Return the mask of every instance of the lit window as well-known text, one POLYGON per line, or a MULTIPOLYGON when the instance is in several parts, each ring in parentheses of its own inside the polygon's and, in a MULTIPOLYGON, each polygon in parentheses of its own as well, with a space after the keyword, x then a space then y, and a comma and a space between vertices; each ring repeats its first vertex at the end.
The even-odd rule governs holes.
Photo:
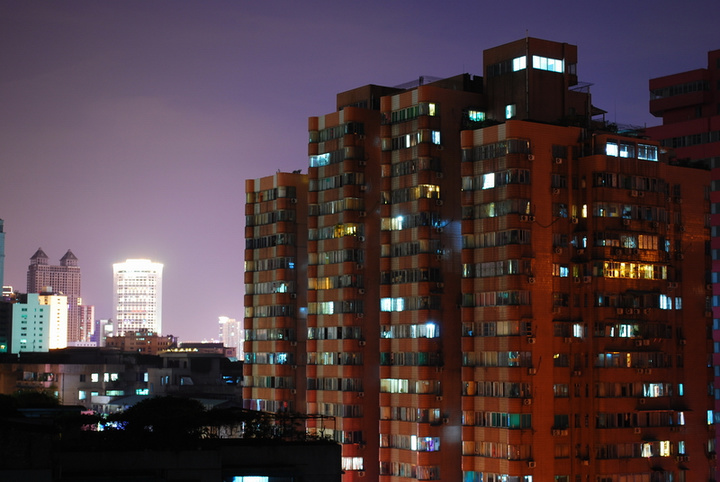
POLYGON ((561 73, 564 71, 564 61, 560 59, 555 59, 538 56, 533 56, 533 68, 535 69, 561 73))
POLYGON ((99 374, 97 373, 92 373, 91 376, 91 382, 99 382, 99 374))
POLYGON ((527 57, 525 56, 521 56, 523 57, 518 57, 513 59, 513 71, 517 71, 525 69, 527 64, 527 57))
POLYGON ((470 110, 468 113, 468 117, 470 121, 477 122, 481 122, 485 120, 485 112, 481 111, 470 110))
POLYGON ((506 119, 510 119, 514 117, 516 114, 516 105, 514 104, 507 104, 505 108, 505 115, 506 119))
POLYGON ((87 396, 87 392, 83 390, 79 390, 78 393, 78 400, 86 400, 87 396))
POLYGON ((611 156, 617 157, 619 153, 618 145, 617 143, 608 141, 606 144, 606 155, 611 156))
POLYGON ((431 131, 432 141, 432 143, 436 145, 440 145, 440 131, 431 131))

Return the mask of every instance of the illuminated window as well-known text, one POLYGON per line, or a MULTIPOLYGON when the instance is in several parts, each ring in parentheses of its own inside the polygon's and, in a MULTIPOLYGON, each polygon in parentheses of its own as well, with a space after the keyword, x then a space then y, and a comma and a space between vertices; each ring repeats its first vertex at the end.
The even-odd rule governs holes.
POLYGON ((523 56, 521 57, 514 58, 512 62, 513 66, 513 72, 525 69, 527 64, 527 56, 523 56))
POLYGON ((92 373, 91 376, 91 382, 99 382, 99 374, 97 373, 92 373))
POLYGON ((78 400, 86 400, 87 396, 87 392, 83 390, 79 390, 78 393, 78 400))
POLYGON ((606 144, 606 155, 611 156, 617 157, 619 153, 618 144, 615 142, 608 141, 606 144))
POLYGON ((468 110, 468 118, 470 121, 477 122, 481 122, 485 120, 485 112, 481 111, 470 110, 469 112, 468 110))
POLYGON ((561 73, 564 71, 564 61, 559 59, 555 59, 538 56, 533 55, 533 68, 535 69, 561 73))
POLYGON ((515 117, 516 113, 516 105, 514 104, 507 104, 505 108, 505 118, 508 119, 515 117))

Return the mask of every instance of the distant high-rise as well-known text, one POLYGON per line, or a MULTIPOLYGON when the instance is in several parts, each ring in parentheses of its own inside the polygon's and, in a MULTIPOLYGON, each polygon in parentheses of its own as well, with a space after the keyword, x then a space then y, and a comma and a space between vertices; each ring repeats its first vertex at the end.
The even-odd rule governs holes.
POLYGON ((226 348, 235 348, 235 355, 238 359, 242 359, 243 355, 242 345, 244 340, 243 331, 243 322, 222 315, 218 320, 220 325, 220 340, 226 348))
POLYGON ((81 330, 81 315, 79 307, 82 303, 81 292, 81 274, 77 258, 69 249, 60 260, 60 265, 48 265, 48 256, 40 247, 30 259, 31 263, 28 267, 27 278, 27 293, 41 293, 49 291, 65 295, 68 303, 67 314, 67 342, 88 341, 83 336, 81 330))
POLYGON ((2 287, 4 282, 4 271, 5 249, 5 240, 4 225, 4 221, 0 218, 0 287, 2 287))
POLYGON ((114 276, 114 284, 113 299, 115 327, 115 336, 122 336, 129 332, 135 332, 144 330, 158 334, 162 334, 162 278, 163 264, 146 259, 128 259, 124 262, 113 264, 114 276))
POLYGON ((67 348, 67 328, 68 306, 67 297, 63 294, 47 292, 49 293, 30 293, 21 296, 17 303, 13 304, 12 311, 12 353, 29 352, 46 352, 51 349, 67 348))

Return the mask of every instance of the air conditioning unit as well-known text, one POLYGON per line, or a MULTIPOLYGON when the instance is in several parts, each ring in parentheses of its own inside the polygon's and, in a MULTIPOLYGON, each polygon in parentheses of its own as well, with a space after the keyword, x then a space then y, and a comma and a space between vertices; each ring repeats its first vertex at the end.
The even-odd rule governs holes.
POLYGON ((633 197, 638 197, 638 191, 636 190, 631 190, 630 192, 630 196, 633 197))
POLYGON ((295 389, 291 389, 290 392, 292 395, 296 395, 297 394, 297 390, 295 389))
POLYGON ((574 277, 573 279, 574 283, 579 284, 581 281, 582 280, 578 277, 574 277))
POLYGON ((623 219, 623 221, 622 222, 624 226, 629 226, 630 224, 630 219, 623 219))
POLYGON ((643 308, 643 312, 646 316, 647 315, 651 313, 651 309, 649 308, 645 308, 644 310, 643 308))
POLYGON ((298 201, 297 198, 291 198, 290 201, 293 204, 297 204, 298 201))
POLYGON ((361 313, 356 313, 356 317, 358 318, 362 318, 364 317, 364 313, 360 312, 361 313))
POLYGON ((635 427, 633 430, 634 434, 641 434, 641 428, 639 427, 635 427))
POLYGON ((644 398, 640 398, 638 401, 638 402, 640 405, 644 405, 646 403, 646 399, 644 398))
POLYGON ((436 396, 435 399, 437 401, 442 401, 443 399, 443 397, 441 396, 436 396))
POLYGON ((684 232, 685 230, 685 226, 683 225, 678 225, 678 229, 680 232, 684 232))
POLYGON ((592 279, 591 276, 584 276, 583 278, 583 282, 586 283, 590 283, 592 279))
POLYGON ((297 346, 297 341, 290 341, 290 345, 294 347, 297 346))
POLYGON ((582 375, 582 371, 578 370, 574 370, 576 371, 573 371, 573 375, 576 376, 580 376, 582 375))
POLYGON ((440 282, 439 282, 435 284, 438 289, 443 289, 444 287, 444 283, 440 282))
POLYGON ((365 217, 367 216, 367 212, 365 211, 360 211, 359 213, 359 217, 365 217))
POLYGON ((365 340, 359 340, 358 343, 358 345, 362 347, 367 345, 365 340))
POLYGON ((620 315, 624 314, 624 308, 617 308, 616 310, 616 314, 620 315))
POLYGON ((437 227, 439 228, 436 228, 436 232, 439 233, 443 233, 444 231, 445 230, 441 227, 437 227))
POLYGON ((584 249, 580 248, 582 249, 577 249, 577 254, 579 255, 583 255, 585 253, 585 249, 584 249))
POLYGON ((528 221, 530 222, 534 222, 535 220, 535 216, 531 216, 533 215, 529 216, 528 217, 528 221))
POLYGON ((359 242, 365 242, 366 239, 365 236, 358 236, 358 238, 357 238, 359 242))
POLYGON ((295 293, 291 293, 290 296, 291 299, 295 299, 297 298, 297 294, 295 293))
POLYGON ((685 345, 687 344, 687 340, 685 339, 679 339, 678 341, 680 345, 685 345))
POLYGON ((554 250, 555 254, 562 254, 562 248, 560 247, 555 247, 554 250))
POLYGON ((366 166, 367 162, 364 160, 359 160, 358 163, 358 165, 362 167, 366 166))
POLYGON ((360 398, 364 398, 365 394, 364 392, 358 392, 357 396, 360 398))
POLYGON ((526 215, 520 215, 520 217, 519 218, 521 222, 527 222, 528 220, 528 216, 526 215))
POLYGON ((436 178, 439 179, 443 179, 444 177, 444 173, 442 172, 436 172, 435 175, 436 178))
POLYGON ((365 477, 365 471, 358 471, 358 477, 365 477))
POLYGON ((365 185, 360 185, 360 191, 363 192, 367 191, 367 186, 365 185))

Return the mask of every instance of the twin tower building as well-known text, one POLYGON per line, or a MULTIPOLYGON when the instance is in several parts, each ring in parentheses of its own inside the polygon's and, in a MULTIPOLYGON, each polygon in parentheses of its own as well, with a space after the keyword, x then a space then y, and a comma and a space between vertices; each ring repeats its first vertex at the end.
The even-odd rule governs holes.
MULTIPOLYGON (((96 346, 102 344, 101 337, 106 334, 96 324, 94 306, 84 304, 81 295, 81 274, 77 258, 70 249, 60 260, 60 265, 51 265, 47 255, 40 247, 30 259, 27 276, 27 296, 13 307, 12 341, 10 351, 17 354, 26 351, 43 351, 70 346, 96 346)), ((114 264, 113 306, 115 315, 111 335, 122 336, 128 333, 143 331, 160 334, 162 329, 162 264, 143 259, 129 259, 125 262, 114 264)))
POLYGON ((672 152, 636 130, 625 130, 604 121, 603 112, 592 104, 589 87, 577 80, 577 47, 529 37, 483 52, 484 75, 429 79, 398 87, 369 85, 338 94, 336 112, 309 119, 308 173, 282 173, 246 182, 244 400, 246 408, 276 412, 293 411, 330 417, 307 425, 342 444, 344 480, 432 480, 478 482, 674 482, 709 479, 715 464, 710 257, 710 172, 672 158, 672 152))

